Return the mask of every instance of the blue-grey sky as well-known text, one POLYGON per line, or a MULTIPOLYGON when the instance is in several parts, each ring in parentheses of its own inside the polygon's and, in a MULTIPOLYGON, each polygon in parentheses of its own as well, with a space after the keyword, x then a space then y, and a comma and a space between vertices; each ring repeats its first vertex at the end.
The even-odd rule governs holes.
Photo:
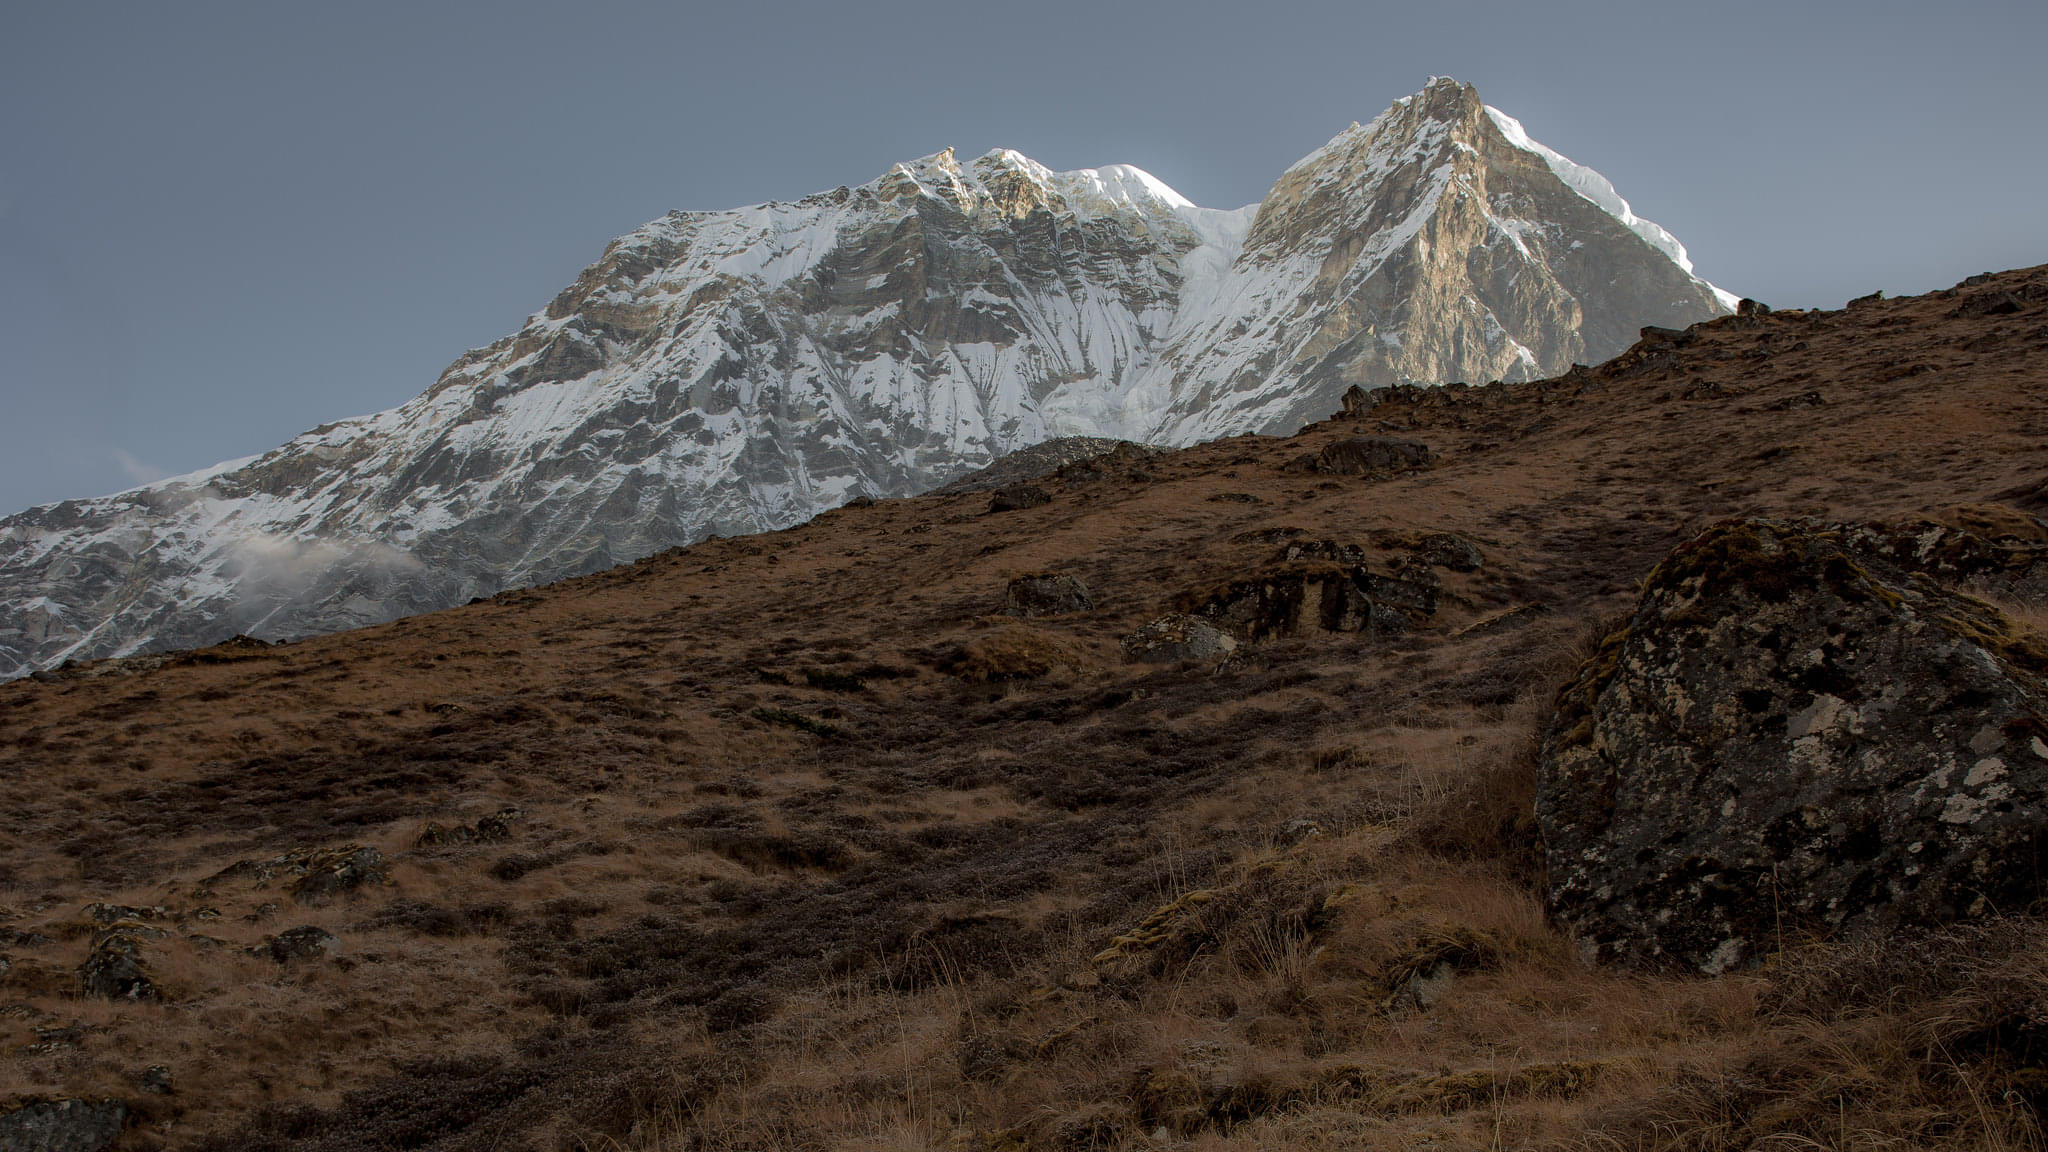
POLYGON ((1011 146, 1055 168, 1136 163, 1208 207, 1255 202, 1286 165, 1440 73, 1468 81, 1550 146, 1605 173, 1638 211, 1679 235, 1709 280, 1782 306, 1834 305, 1868 291, 1924 292, 1978 271, 2048 262, 2046 5, 2040 2, 1416 2, 837 2, 621 3, 74 3, 10 6, 0 36, 0 511, 91 494, 265 450, 314 425, 403 403, 463 351, 513 331, 619 234, 672 208, 717 209, 870 180, 894 162, 953 146, 968 155, 1011 146))

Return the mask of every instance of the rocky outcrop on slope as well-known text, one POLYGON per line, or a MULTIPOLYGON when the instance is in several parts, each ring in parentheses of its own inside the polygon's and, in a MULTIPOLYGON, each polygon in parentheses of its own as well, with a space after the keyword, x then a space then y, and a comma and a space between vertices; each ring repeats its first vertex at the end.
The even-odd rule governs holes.
POLYGON ((1096 459, 1123 449, 1144 452, 1148 450, 1132 442, 1099 437, 1060 437, 1008 453, 987 466, 951 482, 936 490, 942 493, 991 491, 1011 485, 1039 480, 1068 466, 1096 459))
POLYGON ((900 165, 862 186, 726 212, 675 212, 622 238, 519 332, 460 358, 422 395, 397 409, 316 429, 263 456, 104 498, 52 504, 0 520, 0 678, 79 658, 206 644, 239 632, 274 640, 357 626, 596 570, 708 537, 783 528, 853 499, 918 493, 1038 442, 1073 436, 1179 445, 1244 432, 1288 432, 1335 409, 1345 391, 1408 382, 1534 378, 1622 350, 1641 324, 1682 325, 1728 310, 1664 232, 1635 218, 1604 180, 1537 145, 1467 86, 1441 79, 1289 169, 1262 204, 1233 211, 1200 209, 1133 167, 1055 173, 1007 149, 964 162, 949 150, 900 165))
POLYGON ((120 1100, 106 1099, 30 1100, 0 1112, 0 1152, 102 1152, 113 1147, 121 1135, 128 1118, 128 1108, 120 1100))
POLYGON ((1710 973, 1749 963, 1801 934, 1863 924, 1936 923, 2022 907, 2039 893, 2048 835, 2048 651, 1989 604, 1948 589, 1930 575, 1995 562, 2007 575, 2021 567, 2013 548, 1931 524, 1895 528, 1754 520, 1723 522, 1681 547, 1651 574, 1632 618, 1608 638, 1563 693, 1542 750, 1537 812, 1548 860, 1550 906, 1594 958, 1627 962, 1675 962, 1710 973))

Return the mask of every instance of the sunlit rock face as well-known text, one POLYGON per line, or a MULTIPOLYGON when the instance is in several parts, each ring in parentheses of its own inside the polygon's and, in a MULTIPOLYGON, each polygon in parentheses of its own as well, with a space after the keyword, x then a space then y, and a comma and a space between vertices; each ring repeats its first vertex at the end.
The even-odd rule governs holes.
POLYGON ((1248 431, 1285 433, 1335 410, 1348 386, 1544 376, 1621 351, 1642 325, 1681 326, 1728 310, 1665 232, 1633 217, 1603 179, 1536 145, 1467 86, 1439 79, 1365 126, 1354 126, 1286 172, 1261 204, 1228 211, 1198 208, 1146 173, 1123 165, 1059 174, 1007 149, 964 163, 949 150, 900 165, 861 187, 723 212, 675 212, 622 238, 519 332, 460 358, 424 394, 393 410, 324 426, 264 455, 109 497, 38 507, 0 521, 0 677, 76 658, 209 643, 240 632, 274 640, 361 625, 603 568, 706 537, 784 528, 853 497, 910 495, 1048 438, 1090 436, 1177 445, 1248 431))

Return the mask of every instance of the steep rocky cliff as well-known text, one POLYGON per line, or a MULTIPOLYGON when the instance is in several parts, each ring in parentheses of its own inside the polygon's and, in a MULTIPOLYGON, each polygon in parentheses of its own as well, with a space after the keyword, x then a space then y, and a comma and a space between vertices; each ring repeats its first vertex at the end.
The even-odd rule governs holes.
POLYGON ((1261 204, 1227 212, 1196 207, 1144 172, 1123 166, 1058 174, 1007 149, 964 163, 949 150, 901 165, 861 187, 723 212, 675 212, 622 238, 518 333, 460 358, 421 397, 388 412, 324 426, 262 456, 103 498, 38 507, 0 521, 0 677, 80 657, 198 644, 238 633, 278 639, 350 627, 606 567, 696 539, 790 526, 852 497, 914 494, 1049 437, 1093 435, 1177 446, 1249 431, 1286 433, 1333 410, 1350 385, 1536 378, 1620 352, 1642 325, 1681 326, 1728 310, 1727 297, 1694 276, 1674 239, 1632 215, 1605 180, 1536 144, 1467 86, 1443 78, 1291 167, 1261 204))

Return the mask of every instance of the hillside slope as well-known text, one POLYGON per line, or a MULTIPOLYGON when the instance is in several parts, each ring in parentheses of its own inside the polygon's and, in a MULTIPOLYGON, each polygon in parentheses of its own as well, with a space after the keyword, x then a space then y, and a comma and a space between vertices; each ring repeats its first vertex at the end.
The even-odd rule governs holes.
POLYGON ((1945 521, 2036 540, 2048 452, 2048 267, 1911 299, 1720 319, 1642 342, 1597 368, 1501 387, 1394 390, 1354 418, 1162 454, 1112 453, 1031 481, 1049 501, 1002 512, 979 490, 842 507, 786 531, 672 550, 617 569, 342 635, 92 664, 0 687, 0 1085, 17 1099, 116 1096, 129 1111, 128 1147, 271 1149, 1273 1147, 1746 1146, 1766 1135, 2008 1148, 2039 1139, 2027 1064, 1997 1029, 2028 1018, 2041 934, 2025 919, 1925 943, 1790 948, 1762 968, 1710 979, 1589 969, 1543 915, 1528 804, 1533 743, 1556 690, 1672 545, 1725 515, 1945 521), (1228 655, 1154 664, 1126 658, 1147 622, 1355 562, 1376 591, 1368 622, 1333 632, 1251 612, 1228 655), (1079 578, 1093 602, 1054 616, 1005 615, 1012 580, 1052 569, 1079 578), (1367 435, 1426 443, 1434 462, 1416 471, 1341 474, 1367 435), (158 999, 105 999, 136 988, 106 951, 119 936, 158 999))

